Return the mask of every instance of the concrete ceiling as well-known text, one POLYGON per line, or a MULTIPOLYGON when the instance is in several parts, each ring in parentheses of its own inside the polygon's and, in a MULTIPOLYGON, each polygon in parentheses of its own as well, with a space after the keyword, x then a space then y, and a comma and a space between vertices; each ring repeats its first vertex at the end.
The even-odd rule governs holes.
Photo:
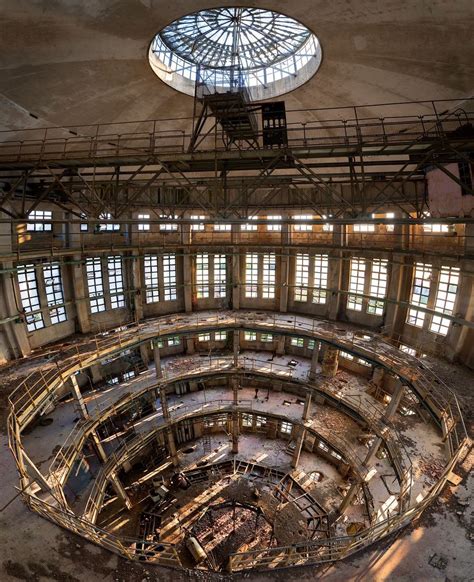
MULTIPOLYGON (((2 0, 0 11, 0 129, 54 125, 67 125, 171 117, 192 116, 193 99, 178 93, 161 82, 152 72, 147 59, 148 45, 155 33, 168 23, 184 14, 209 7, 210 3, 196 0, 2 0)), ((293 109, 430 99, 461 99, 473 94, 474 82, 474 46, 472 40, 474 5, 471 0, 286 0, 263 2, 248 0, 247 5, 278 10, 301 21, 318 35, 323 49, 323 63, 315 78, 286 97, 287 108, 293 109)), ((243 4, 221 0, 211 6, 243 4)))

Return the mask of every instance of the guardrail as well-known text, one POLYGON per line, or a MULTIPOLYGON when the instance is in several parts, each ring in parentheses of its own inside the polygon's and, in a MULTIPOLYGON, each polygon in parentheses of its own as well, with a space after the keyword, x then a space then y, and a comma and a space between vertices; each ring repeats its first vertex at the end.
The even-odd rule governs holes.
MULTIPOLYGON (((221 312, 217 313, 196 313, 186 316, 174 316, 172 320, 165 318, 151 320, 138 324, 132 324, 100 334, 63 352, 61 363, 55 361, 48 371, 31 374, 10 396, 10 413, 8 421, 9 443, 15 459, 22 484, 22 494, 30 508, 58 524, 132 559, 143 558, 147 554, 132 552, 125 548, 119 538, 101 533, 98 529, 71 514, 63 495, 59 494, 53 506, 34 494, 24 462, 21 440, 21 433, 36 416, 56 400, 72 373, 86 368, 98 360, 155 338, 224 328, 240 330, 245 329, 288 335, 295 335, 317 340, 361 357, 376 365, 381 365, 396 374, 411 387, 441 427, 450 446, 451 456, 448 468, 455 465, 468 439, 458 402, 453 392, 421 361, 380 340, 374 341, 375 335, 368 333, 341 329, 338 324, 297 315, 247 312, 221 312)), ((371 527, 365 535, 359 534, 346 543, 341 537, 325 545, 306 553, 305 563, 315 563, 319 560, 333 560, 350 554, 401 527, 424 510, 445 484, 449 468, 422 502, 405 510, 406 503, 400 503, 401 513, 371 527), (329 548, 327 557, 321 553, 323 547, 329 548)), ((236 554, 231 558, 231 567, 236 570, 254 566, 256 553, 249 552, 254 557, 248 559, 236 554)), ((277 556, 279 548, 271 548, 268 554, 259 554, 259 565, 267 564, 267 555, 277 556)), ((271 369, 273 374, 298 380, 274 365, 271 369)), ((296 550, 286 548, 283 555, 296 555, 295 560, 303 559, 296 550)), ((391 453, 403 463, 403 455, 392 447, 391 453)), ((171 565, 178 565, 178 556, 169 559, 171 565)), ((404 479, 409 479, 407 467, 404 479)), ((57 483, 56 490, 63 490, 57 483)), ((359 408, 365 405, 359 401, 359 408)), ((69 456, 64 455, 62 462, 69 456)))

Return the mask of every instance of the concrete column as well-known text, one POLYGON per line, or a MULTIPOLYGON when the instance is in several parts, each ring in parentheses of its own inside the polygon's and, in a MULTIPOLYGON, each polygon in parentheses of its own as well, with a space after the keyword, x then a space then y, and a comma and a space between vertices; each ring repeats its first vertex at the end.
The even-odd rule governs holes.
POLYGON ((232 378, 231 380, 233 395, 233 400, 232 423, 232 454, 237 454, 239 451, 239 425, 238 402, 238 386, 239 386, 237 378, 232 378))
MULTIPOLYGON (((402 333, 403 330, 404 318, 401 326, 399 320, 399 314, 401 309, 399 302, 404 298, 404 290, 406 294, 406 287, 404 284, 405 277, 404 256, 400 254, 394 254, 393 259, 390 263, 389 272, 389 276, 387 294, 387 301, 385 310, 384 325, 384 332, 388 337, 393 338, 402 333)), ((409 295, 405 297, 408 299, 409 295)))
POLYGON ((297 438, 296 445, 291 462, 291 468, 296 469, 300 458, 302 447, 306 433, 306 429, 303 427, 299 427, 299 433, 297 438))
POLYGON ((324 355, 322 365, 322 375, 325 377, 333 377, 336 375, 338 368, 338 359, 339 353, 338 349, 327 345, 324 355))
POLYGON ((284 313, 288 311, 289 287, 289 267, 290 259, 288 250, 284 250, 280 260, 280 312, 284 313))
MULTIPOLYGON (((192 288, 192 258, 188 249, 185 249, 184 251, 182 263, 183 267, 184 303, 186 313, 189 313, 193 311, 193 306, 192 299, 193 295, 192 288)), ((182 225, 182 228, 189 227, 191 225, 182 225)))
POLYGON ((82 259, 81 255, 73 255, 72 275, 73 291, 74 295, 78 325, 81 333, 89 333, 91 330, 89 307, 89 302, 87 298, 83 270, 83 265, 81 261, 82 259))
POLYGON ((160 399, 163 416, 164 420, 167 425, 165 431, 168 444, 169 451, 173 466, 176 467, 179 465, 179 461, 172 427, 171 424, 171 417, 169 411, 166 392, 165 388, 162 385, 159 390, 160 394, 160 399))
POLYGON ((311 362, 311 366, 310 370, 309 377, 310 380, 314 380, 317 374, 317 371, 319 366, 318 361, 319 363, 319 354, 321 346, 321 342, 315 342, 315 344, 312 355, 311 362))
POLYGON ((308 420, 310 412, 311 405, 312 399, 312 391, 309 389, 307 389, 304 407, 302 416, 302 420, 304 421, 308 420))
POLYGON ((372 465, 375 458, 383 441, 381 437, 376 436, 371 446, 370 447, 365 459, 363 463, 366 467, 368 467, 372 465))
POLYGON ((134 257, 132 261, 132 287, 134 290, 133 303, 135 314, 135 319, 138 321, 142 320, 144 316, 143 309, 143 296, 144 290, 142 290, 143 286, 142 277, 142 273, 143 255, 140 254, 138 257, 134 257))
POLYGON ((276 347, 276 354, 279 355, 285 355, 286 336, 282 335, 278 337, 276 347))
MULTIPOLYGON (((12 355, 15 357, 23 357, 27 356, 31 353, 31 349, 26 329, 26 325, 20 320, 15 297, 15 281, 16 277, 13 272, 0 274, 0 319, 5 318, 5 319, 18 317, 18 319, 5 324, 1 327, 5 330, 12 355)), ((2 269, 13 269, 13 264, 10 262, 1 264, 2 269)))
POLYGON ((100 439, 96 431, 94 430, 90 433, 91 435, 92 443, 95 451, 97 455, 102 463, 106 463, 108 458, 106 453, 103 447, 100 439))
POLYGON ((379 366, 375 366, 373 370, 372 378, 371 379, 371 383, 378 388, 382 388, 383 380, 384 380, 385 370, 383 367, 379 366))
POLYGON ((149 359, 149 354, 148 343, 141 343, 139 347, 140 353, 141 358, 144 364, 144 365, 148 367, 150 358, 149 359))
POLYGON ((240 331, 238 330, 234 330, 233 333, 233 347, 234 367, 238 367, 238 359, 240 351, 240 331))
POLYGON ((405 392, 405 385, 400 383, 396 388, 388 405, 384 414, 384 420, 391 421, 394 417, 397 411, 402 398, 405 392))
POLYGON ((186 354, 191 355, 195 353, 195 339, 192 337, 187 337, 185 340, 185 350, 186 354))
POLYGON ((114 490, 117 495, 121 500, 127 509, 131 509, 132 505, 127 493, 126 493, 125 489, 116 474, 110 474, 110 482, 114 490))
POLYGON ((335 224, 333 230, 333 244, 341 249, 329 257, 328 288, 333 290, 329 298, 328 305, 328 319, 337 319, 340 309, 341 303, 343 296, 335 291, 346 287, 342 287, 343 273, 343 262, 344 254, 342 249, 346 246, 346 225, 335 224))
POLYGON ((102 371, 102 367, 100 363, 98 363, 90 366, 91 380, 94 385, 102 381, 103 379, 102 371))
POLYGON ((337 511, 342 515, 352 502, 352 501, 358 492, 360 487, 360 483, 352 483, 349 489, 341 503, 337 511))
POLYGON ((88 411, 82 395, 75 375, 71 375, 70 378, 73 390, 73 394, 76 400, 78 406, 77 407, 83 419, 88 419, 89 417, 88 411))
POLYGON ((232 308, 237 311, 240 307, 240 295, 241 291, 240 286, 240 256, 238 247, 233 247, 232 250, 232 308))
POLYGON ((155 366, 155 370, 156 376, 158 379, 162 378, 162 371, 161 364, 160 351, 157 340, 156 339, 153 343, 153 355, 155 366))

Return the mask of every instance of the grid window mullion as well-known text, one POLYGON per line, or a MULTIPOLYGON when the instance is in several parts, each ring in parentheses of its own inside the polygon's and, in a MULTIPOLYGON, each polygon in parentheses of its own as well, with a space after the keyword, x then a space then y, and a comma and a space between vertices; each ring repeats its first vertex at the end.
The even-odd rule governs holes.
POLYGON ((173 253, 163 255, 163 279, 164 301, 173 301, 177 299, 177 290, 176 267, 176 255, 173 253))
POLYGON ((379 299, 369 299, 367 306, 367 313, 375 315, 383 315, 385 302, 382 300, 386 298, 387 289, 388 273, 387 269, 388 261, 385 259, 374 259, 372 262, 372 269, 370 283, 370 296, 375 297, 379 299))
POLYGON ((325 304, 327 300, 328 272, 328 255, 314 255, 314 281, 312 303, 325 304))
POLYGON ((294 299, 295 301, 306 302, 308 298, 309 270, 309 255, 305 253, 299 253, 296 255, 295 270, 295 276, 294 299))
POLYGON ((86 261, 86 274, 90 304, 91 313, 95 313, 105 311, 106 307, 105 305, 104 290, 102 270, 102 263, 100 258, 96 257, 97 258, 88 258, 86 261))
MULTIPOLYGON (((453 315, 459 285, 460 269, 456 267, 452 267, 442 266, 440 272, 438 286, 435 302, 435 311, 440 312, 444 315, 453 315)), ((440 315, 433 315, 430 326, 430 331, 442 335, 447 335, 450 323, 449 319, 440 315)))
POLYGON ((20 266, 17 271, 18 275, 18 282, 21 302, 26 316, 27 331, 34 331, 45 327, 43 316, 40 311, 40 303, 36 270, 33 264, 20 266))
POLYGON ((275 290, 276 268, 276 260, 275 253, 265 253, 263 256, 263 275, 262 298, 269 299, 275 298, 275 290))
POLYGON ((245 298, 258 298, 258 253, 247 253, 245 259, 245 298))
POLYGON ((205 298, 209 297, 209 253, 200 253, 196 255, 196 296, 198 299, 205 298))
POLYGON ((123 276, 122 260, 121 256, 109 256, 107 259, 108 279, 109 283, 111 306, 112 309, 125 307, 125 302, 123 276))
MULTIPOLYGON (((413 306, 427 307, 430 293, 432 273, 432 267, 430 264, 416 263, 411 296, 410 301, 410 305, 413 306)), ((408 324, 418 327, 423 327, 426 315, 426 312, 411 307, 408 311, 407 320, 408 324)))
POLYGON ((347 308, 356 311, 362 311, 363 297, 365 287, 366 259, 352 258, 350 262, 349 293, 347 301, 347 308))
POLYGON ((213 258, 213 270, 214 292, 214 298, 226 298, 226 289, 227 267, 227 260, 226 255, 222 254, 216 254, 213 258))
POLYGON ((60 266, 58 262, 43 265, 43 275, 45 287, 45 293, 48 307, 54 307, 49 311, 51 323, 54 325, 67 320, 66 310, 64 304, 64 296, 61 273, 60 266))

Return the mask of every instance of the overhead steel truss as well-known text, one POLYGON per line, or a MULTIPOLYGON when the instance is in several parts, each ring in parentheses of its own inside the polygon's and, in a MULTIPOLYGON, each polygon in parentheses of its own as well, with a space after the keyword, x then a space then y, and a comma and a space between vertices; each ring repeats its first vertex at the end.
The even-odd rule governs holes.
MULTIPOLYGON (((460 108, 437 113, 443 105, 421 103, 403 104, 414 113, 410 115, 384 117, 362 116, 360 112, 377 111, 378 106, 309 111, 310 115, 320 121, 288 121, 288 146, 277 148, 263 148, 260 127, 251 146, 246 140, 226 139, 224 128, 207 119, 199 128, 199 133, 163 129, 159 120, 155 121, 68 128, 52 128, 0 132, 0 211, 13 218, 24 218, 41 203, 47 201, 74 215, 96 218, 107 212, 117 219, 138 208, 148 207, 158 216, 165 214, 180 215, 187 209, 201 210, 210 218, 245 217, 261 208, 280 207, 309 207, 320 217, 364 217, 388 205, 397 208, 405 215, 416 213, 419 218, 426 209, 425 171, 436 167, 457 184, 462 183, 445 165, 464 161, 471 162, 474 149, 473 113, 460 108), (415 114, 429 106, 433 112, 415 114)), ((166 121, 166 126, 182 124, 182 120, 166 121)), ((462 187, 470 194, 474 194, 471 186, 463 183, 462 187)), ((301 119, 303 112, 289 112, 294 118, 301 119)))

